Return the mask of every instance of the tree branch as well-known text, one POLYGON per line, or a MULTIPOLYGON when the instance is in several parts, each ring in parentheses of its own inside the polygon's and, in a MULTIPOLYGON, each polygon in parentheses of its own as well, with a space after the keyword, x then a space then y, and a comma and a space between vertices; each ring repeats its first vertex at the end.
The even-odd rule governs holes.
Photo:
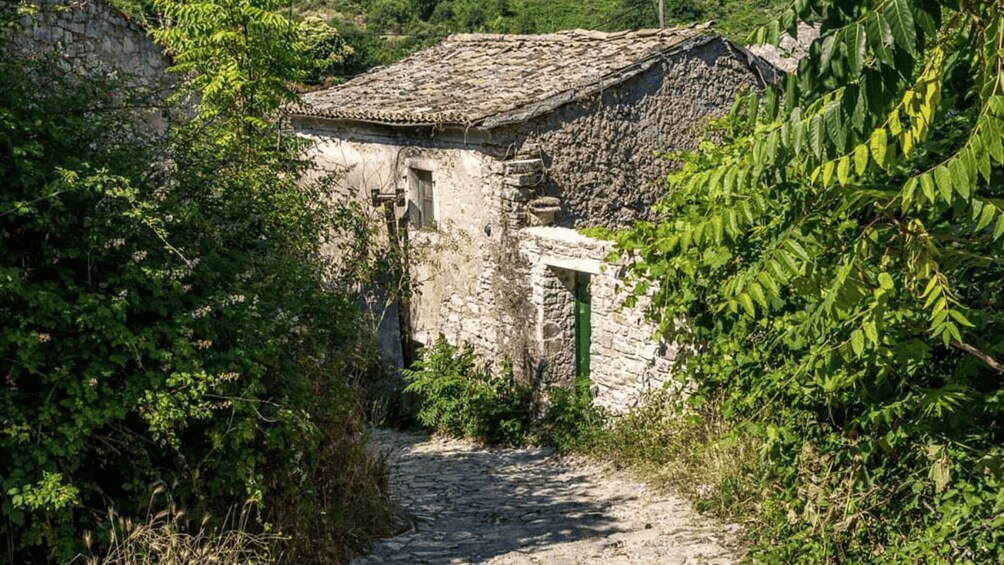
POLYGON ((989 355, 969 344, 960 341, 952 340, 951 345, 956 348, 966 352, 975 357, 992 369, 1000 373, 1004 374, 1004 364, 989 355))

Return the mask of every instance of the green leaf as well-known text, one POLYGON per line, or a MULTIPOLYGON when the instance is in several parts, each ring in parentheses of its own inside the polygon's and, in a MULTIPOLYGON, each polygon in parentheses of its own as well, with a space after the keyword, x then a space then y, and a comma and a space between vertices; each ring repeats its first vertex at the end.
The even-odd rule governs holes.
POLYGON ((757 279, 766 290, 769 296, 774 297, 778 297, 780 294, 780 290, 777 284, 771 277, 769 273, 765 270, 757 274, 757 279))
POLYGON ((747 286, 746 290, 753 299, 765 309, 767 308, 768 304, 762 288, 758 282, 752 282, 747 286))
POLYGON ((913 203, 916 189, 919 183, 918 179, 915 177, 910 177, 904 185, 902 192, 902 199, 903 203, 902 207, 905 213, 913 203))
POLYGON ((801 118, 800 109, 796 108, 792 113, 791 125, 792 131, 792 144, 796 154, 801 154, 805 141, 805 128, 801 118))
POLYGON ((886 130, 882 128, 877 128, 872 134, 869 145, 872 153, 873 158, 879 166, 885 167, 885 160, 887 152, 887 134, 886 130))
POLYGON ((976 327, 973 323, 968 320, 959 310, 954 309, 949 311, 949 315, 954 319, 960 324, 966 327, 976 327))
POLYGON ((1004 236, 1004 214, 998 214, 997 220, 993 234, 993 237, 995 241, 1003 236, 1004 236))
POLYGON ((818 158, 822 158, 823 152, 823 139, 824 129, 822 116, 817 114, 810 120, 809 135, 809 145, 814 155, 818 158))
POLYGON ((823 164, 822 173, 822 181, 824 186, 829 186, 835 167, 835 163, 832 161, 827 161, 823 164))
POLYGON ((932 176, 929 174, 924 174, 919 177, 919 181, 921 186, 922 192, 929 202, 933 203, 936 199, 934 182, 932 176))
POLYGON ((750 295, 745 293, 741 293, 737 298, 739 303, 747 312, 751 316, 755 316, 755 309, 750 295))
POLYGON ((860 329, 857 329, 852 332, 851 337, 851 346, 853 351, 856 356, 860 356, 862 354, 864 347, 864 335, 860 329))
POLYGON ((875 346, 879 346, 879 338, 876 325, 874 322, 869 321, 863 323, 862 326, 863 331, 866 336, 875 346))
POLYGON ((957 158, 949 162, 948 168, 951 175, 953 187, 964 199, 968 199, 970 195, 970 182, 963 159, 957 158))
POLYGON ((821 38, 820 67, 827 68, 830 66, 835 50, 836 44, 836 37, 834 33, 821 38))
POLYGON ((895 286, 892 276, 887 272, 883 272, 878 275, 878 280, 880 287, 884 290, 892 290, 895 286))
POLYGON ((800 258, 804 261, 808 261, 809 257, 807 252, 797 240, 790 238, 787 242, 789 248, 800 258))
POLYGON ((953 190, 953 185, 951 175, 947 167, 943 165, 940 165, 933 171, 934 181, 943 199, 950 204, 952 200, 953 190))
POLYGON ((951 475, 949 461, 943 445, 928 445, 928 457, 931 462, 931 466, 928 475, 935 485, 935 492, 940 495, 948 486, 951 482, 951 475))
POLYGON ((869 154, 868 147, 864 144, 860 144, 855 147, 854 154, 855 170, 857 175, 860 176, 864 174, 867 169, 869 161, 869 154))
POLYGON ((983 118, 984 123, 981 129, 982 135, 980 136, 990 156, 999 164, 1004 164, 1004 143, 1002 143, 1002 129, 996 118, 985 115, 983 118))
POLYGON ((777 253, 780 258, 792 276, 798 275, 800 271, 798 263, 795 260, 790 254, 782 250, 777 253))
POLYGON ((850 165, 850 156, 844 156, 839 160, 837 167, 837 173, 838 181, 841 186, 845 186, 849 181, 850 165))
POLYGON ((917 40, 916 33, 916 28, 909 0, 887 0, 882 13, 889 26, 896 44, 909 53, 915 53, 917 40))
POLYGON ((846 35, 845 43, 849 70, 852 75, 859 75, 864 67, 867 45, 866 27, 860 24, 855 24, 846 35))
POLYGON ((846 144, 847 133, 843 125, 839 103, 832 103, 828 105, 824 115, 825 125, 825 129, 832 143, 834 148, 838 153, 843 152, 846 144))

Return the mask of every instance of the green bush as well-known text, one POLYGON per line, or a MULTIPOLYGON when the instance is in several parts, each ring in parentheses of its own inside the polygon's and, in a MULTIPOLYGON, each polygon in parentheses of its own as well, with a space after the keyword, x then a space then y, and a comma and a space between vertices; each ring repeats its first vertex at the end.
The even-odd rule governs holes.
POLYGON ((529 430, 531 390, 516 381, 510 365, 504 364, 501 371, 495 374, 481 364, 478 356, 470 345, 459 348, 449 344, 442 336, 432 347, 423 349, 413 368, 403 370, 408 384, 404 392, 416 395, 419 402, 418 421, 423 425, 448 435, 470 438, 490 444, 519 445, 523 443, 529 430))
POLYGON ((417 396, 418 410, 417 419, 422 425, 451 436, 471 438, 485 443, 517 446, 532 443, 554 446, 561 451, 582 450, 598 439, 605 428, 608 417, 604 411, 593 406, 586 381, 572 388, 554 387, 547 389, 546 407, 542 416, 536 419, 538 396, 534 390, 516 379, 510 363, 504 362, 496 374, 486 367, 470 345, 455 347, 441 337, 432 347, 422 350, 413 368, 403 371, 408 384, 404 391, 417 396))
POLYGON ((356 282, 335 276, 319 253, 326 235, 354 229, 353 210, 328 207, 325 183, 302 183, 296 146, 262 123, 213 111, 209 123, 181 124, 167 136, 147 134, 149 100, 138 99, 115 78, 78 78, 17 57, 5 46, 0 51, 0 300, 0 537, 6 546, 2 554, 18 563, 65 562, 83 550, 83 531, 93 531, 96 550, 106 544, 108 505, 124 516, 142 516, 151 483, 170 485, 172 499, 193 513, 219 516, 250 499, 266 523, 292 538, 284 554, 324 562, 342 559, 389 519, 382 468, 365 453, 362 417, 353 383, 367 368, 357 354, 367 345, 356 301, 347 291, 356 282))
POLYGON ((821 22, 821 36, 794 74, 775 89, 740 97, 714 136, 693 151, 671 156, 682 168, 670 176, 659 222, 639 224, 615 237, 638 296, 651 297, 652 313, 670 335, 699 345, 685 367, 697 397, 715 398, 730 425, 759 439, 766 497, 755 529, 753 559, 771 562, 1004 562, 1004 427, 1004 312, 999 298, 1004 294, 1004 55, 1001 48, 1004 13, 1001 2, 957 3, 898 0, 891 2, 808 2, 757 32, 760 41, 772 41, 800 20, 821 22))
POLYGON ((547 406, 541 419, 535 422, 534 429, 537 442, 557 448, 560 452, 579 451, 587 450, 602 437, 610 418, 605 411, 593 405, 587 383, 577 383, 574 388, 552 387, 547 392, 547 406))

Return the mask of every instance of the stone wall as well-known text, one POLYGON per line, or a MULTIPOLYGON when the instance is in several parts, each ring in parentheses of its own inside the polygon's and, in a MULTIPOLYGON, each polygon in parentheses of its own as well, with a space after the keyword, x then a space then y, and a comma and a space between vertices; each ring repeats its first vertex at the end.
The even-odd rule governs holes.
POLYGON ((80 74, 111 76, 123 80, 131 87, 144 87, 157 90, 169 90, 172 83, 166 71, 171 64, 170 58, 151 39, 143 27, 103 0, 33 0, 34 14, 23 17, 19 22, 22 29, 13 36, 13 48, 41 57, 53 56, 62 69, 80 74))
POLYGON ((520 230, 520 252, 533 267, 532 274, 532 302, 537 311, 535 332, 538 343, 538 364, 547 373, 544 383, 570 387, 576 377, 570 355, 574 355, 574 325, 554 326, 550 312, 562 307, 561 292, 568 290, 562 278, 566 273, 581 272, 590 274, 591 316, 590 377, 594 403, 614 411, 622 411, 635 404, 644 393, 672 383, 676 362, 680 361, 680 348, 666 336, 656 336, 657 326, 645 318, 646 301, 642 298, 634 308, 623 307, 625 295, 622 266, 603 262, 613 247, 611 243, 587 237, 573 230, 559 227, 534 227, 520 230))
POLYGON ((547 181, 543 193, 560 198, 563 208, 557 224, 569 227, 599 226, 621 226, 648 216, 649 207, 664 191, 663 180, 672 164, 664 157, 667 151, 694 148, 708 118, 726 114, 738 92, 745 88, 761 88, 775 77, 773 70, 733 44, 716 37, 710 42, 667 57, 644 72, 594 97, 565 105, 554 112, 502 132, 498 142, 529 143, 539 150, 545 164, 547 181))
MULTIPOLYGON (((314 164, 316 175, 335 173, 336 177, 332 198, 341 201, 356 201, 374 224, 380 226, 380 239, 388 236, 382 211, 371 203, 374 192, 384 198, 392 199, 400 192, 406 204, 409 197, 408 169, 415 168, 431 171, 435 183, 437 226, 433 229, 417 229, 402 220, 407 206, 394 205, 395 219, 408 231, 412 289, 410 304, 411 338, 422 344, 432 344, 441 333, 454 343, 470 342, 482 351, 496 351, 502 338, 498 329, 501 321, 493 306, 498 302, 500 260, 494 255, 506 233, 500 226, 498 201, 501 190, 501 164, 476 150, 432 139, 403 138, 379 132, 331 130, 322 122, 297 124, 299 135, 312 144, 308 157, 314 164)), ((337 254, 339 242, 333 242, 325 250, 329 255, 337 254)), ((384 334, 382 341, 391 339, 384 334)))
POLYGON ((404 128, 299 117, 294 125, 303 136, 316 142, 313 159, 321 171, 341 171, 337 197, 367 202, 372 190, 389 196, 408 189, 405 172, 411 164, 433 172, 440 225, 434 230, 411 230, 409 237, 414 294, 409 312, 414 339, 428 345, 441 334, 454 344, 469 342, 491 360, 510 359, 517 374, 539 388, 553 385, 570 386, 574 378, 574 320, 571 277, 575 271, 591 273, 592 309, 591 379, 596 403, 616 411, 628 407, 646 390, 660 387, 672 377, 677 350, 669 341, 655 339, 655 328, 646 321, 641 308, 621 308, 623 283, 615 266, 601 266, 610 244, 589 239, 568 228, 530 226, 548 223, 553 196, 560 205, 558 224, 566 226, 618 226, 647 215, 649 205, 664 191, 660 182, 671 164, 661 156, 665 150, 692 147, 707 117, 726 113, 740 88, 761 86, 764 80, 745 52, 719 39, 674 55, 595 98, 575 102, 527 123, 492 131, 404 128))

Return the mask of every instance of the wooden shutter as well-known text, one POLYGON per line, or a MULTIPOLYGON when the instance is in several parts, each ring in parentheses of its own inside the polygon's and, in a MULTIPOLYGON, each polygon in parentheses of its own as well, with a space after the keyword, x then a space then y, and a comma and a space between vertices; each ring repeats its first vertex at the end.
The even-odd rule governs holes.
POLYGON ((435 222, 434 199, 434 183, 431 171, 415 170, 418 188, 417 193, 417 202, 421 216, 421 227, 426 228, 434 227, 435 222))

